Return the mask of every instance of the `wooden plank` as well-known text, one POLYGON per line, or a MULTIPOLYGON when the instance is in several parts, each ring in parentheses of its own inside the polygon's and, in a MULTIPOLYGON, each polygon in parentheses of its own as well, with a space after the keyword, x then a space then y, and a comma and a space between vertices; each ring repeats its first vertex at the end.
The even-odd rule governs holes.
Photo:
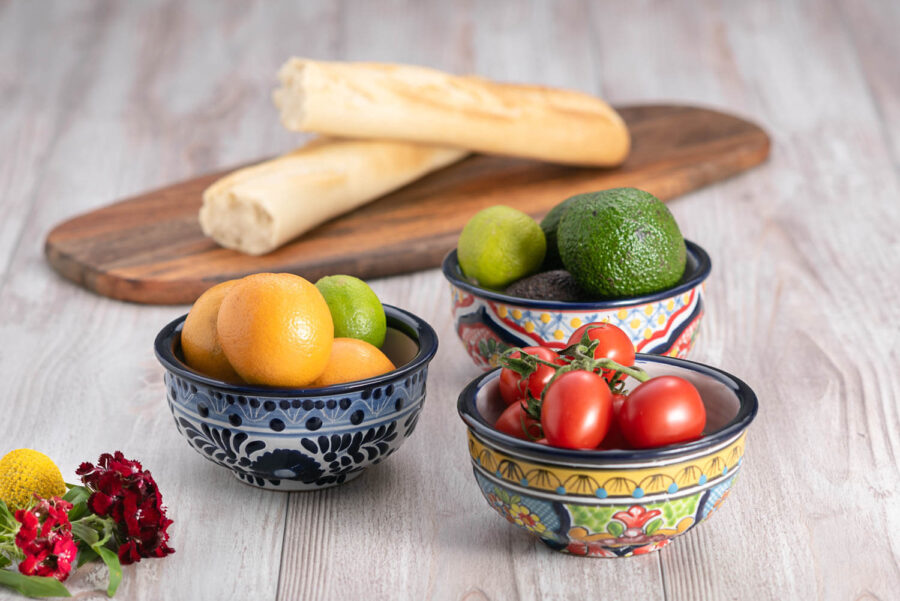
POLYGON ((856 57, 859 62, 882 125, 882 132, 891 150, 895 168, 900 174, 900 62, 897 58, 900 54, 900 38, 897 34, 896 25, 900 20, 900 4, 886 0, 861 0, 851 3, 835 1, 831 3, 848 30, 856 57))
MULTIPOLYGON (((125 196, 161 178, 185 177, 186 170, 209 169, 203 161, 242 161, 278 145, 277 121, 268 132, 263 118, 253 117, 261 125, 248 130, 246 120, 256 102, 246 94, 227 101, 216 116, 204 111, 233 82, 272 72, 278 62, 259 68, 266 51, 282 56, 290 50, 258 45, 264 29, 287 45, 287 25, 273 16, 247 23, 242 5, 164 3, 70 2, 24 2, 1 3, 0 45, 14 40, 15 52, 3 53, 0 94, 12 112, 3 116, 2 131, 19 131, 0 147, 0 229, 12 239, 0 241, 10 261, 0 300, 4 308, 0 331, 6 343, 0 353, 0 373, 6 390, 0 403, 0 453, 20 446, 41 449, 57 461, 67 481, 77 481, 74 471, 80 462, 117 449, 141 461, 156 477, 175 523, 170 529, 176 554, 166 560, 149 560, 127 567, 117 600, 275 598, 287 496, 261 494, 197 455, 175 429, 165 401, 162 372, 151 351, 157 329, 186 309, 131 306, 89 294, 57 277, 43 261, 41 240, 60 218, 95 208, 98 197, 125 196), (237 126, 231 137, 205 135, 224 120, 237 126), (199 152, 186 159, 187 148, 210 143, 206 158, 199 152), (7 226, 14 221, 25 227, 17 238, 7 226), (225 48, 243 60, 223 60, 225 48), (234 154, 240 147, 251 156, 234 154)), ((95 566, 81 571, 65 584, 80 598, 105 598, 105 569, 95 566)), ((285 5, 284 19, 295 22, 306 17, 306 8, 285 5)), ((22 599, 1 588, 0 599, 22 599)), ((271 106, 264 92, 258 106, 271 106)))
MULTIPOLYGON (((673 4, 637 3, 597 12, 594 21, 630 24, 603 36, 603 50, 629 56, 640 53, 642 67, 634 77, 612 56, 602 64, 613 88, 634 98, 668 96, 693 102, 700 96, 758 118, 773 134, 773 159, 764 169, 719 188, 701 191, 671 206, 685 232, 709 251, 715 266, 707 287, 709 309, 694 357, 736 373, 757 390, 762 407, 750 431, 745 470, 728 501, 711 521, 661 552, 667 599, 890 599, 898 584, 897 483, 898 380, 890 356, 896 356, 898 329, 891 307, 898 288, 895 278, 880 278, 878 273, 900 273, 895 231, 900 223, 897 186, 880 123, 836 10, 810 3, 757 3, 684 12, 673 4), (866 540, 866 554, 860 554, 858 532, 879 532, 866 540), (642 53, 643 39, 656 41, 642 53)), ((883 26, 892 31, 897 22, 889 20, 883 26)))

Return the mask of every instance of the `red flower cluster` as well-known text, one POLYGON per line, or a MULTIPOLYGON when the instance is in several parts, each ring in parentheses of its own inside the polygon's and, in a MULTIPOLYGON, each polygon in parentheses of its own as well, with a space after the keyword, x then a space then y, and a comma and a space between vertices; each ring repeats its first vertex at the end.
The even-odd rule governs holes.
POLYGON ((100 456, 96 466, 87 462, 81 464, 76 472, 84 484, 92 493, 88 501, 88 508, 99 517, 111 517, 118 525, 119 558, 122 564, 132 564, 148 557, 163 557, 175 551, 167 545, 168 537, 167 528, 173 521, 167 518, 161 494, 149 471, 144 470, 139 462, 126 459, 119 450, 112 455, 106 453, 100 456))
POLYGON ((16 510, 15 518, 21 525, 15 537, 15 544, 23 551, 25 558, 17 567, 22 574, 50 577, 63 581, 69 576, 77 551, 67 513, 73 505, 57 497, 50 499, 40 499, 33 508, 16 510))

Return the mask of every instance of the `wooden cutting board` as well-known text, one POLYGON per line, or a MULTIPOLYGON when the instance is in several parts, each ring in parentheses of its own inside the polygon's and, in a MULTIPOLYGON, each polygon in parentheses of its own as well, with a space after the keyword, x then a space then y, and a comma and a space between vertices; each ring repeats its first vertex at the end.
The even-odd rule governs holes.
POLYGON ((203 189, 230 170, 198 177, 121 201, 64 222, 50 232, 45 242, 46 259, 61 275, 93 291, 112 298, 149 304, 184 304, 193 302, 203 291, 219 282, 262 271, 297 273, 313 281, 324 275, 341 273, 370 278, 404 273, 438 266, 446 253, 453 247, 464 224, 478 209, 504 203, 539 217, 565 198, 577 193, 633 185, 666 200, 733 175, 763 162, 769 154, 769 138, 761 128, 747 121, 720 112, 693 107, 664 105, 618 107, 632 134, 633 149, 625 165, 614 169, 577 168, 502 157, 477 155, 428 176, 351 213, 332 220, 268 255, 256 257, 221 248, 203 235, 197 220, 203 189))

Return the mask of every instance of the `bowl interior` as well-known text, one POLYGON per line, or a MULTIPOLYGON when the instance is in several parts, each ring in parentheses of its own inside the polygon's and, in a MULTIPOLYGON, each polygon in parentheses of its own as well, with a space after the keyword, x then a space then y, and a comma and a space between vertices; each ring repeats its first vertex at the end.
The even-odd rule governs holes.
MULTIPOLYGON (((638 365, 643 368, 653 377, 667 375, 679 376, 688 380, 698 389, 707 412, 707 419, 704 436, 711 434, 722 429, 737 417, 740 407, 740 402, 734 391, 723 382, 706 374, 677 367, 672 365, 637 361, 638 365)), ((499 393, 499 376, 486 381, 485 385, 477 392, 476 407, 487 423, 493 424, 506 407, 499 393)), ((630 391, 639 383, 629 377, 628 382, 633 384, 625 387, 630 391)))
MULTIPOLYGON (((689 443, 644 450, 581 451, 552 449, 552 453, 584 458, 595 457, 638 456, 645 457, 669 454, 677 454, 712 445, 731 436, 749 425, 757 412, 757 400, 754 393, 744 383, 723 371, 693 362, 675 358, 638 354, 636 364, 652 376, 673 375, 687 379, 698 389, 707 411, 707 421, 702 439, 689 443)), ((464 391, 459 404, 460 413, 470 427, 501 444, 535 452, 547 451, 548 447, 510 437, 495 430, 491 427, 505 407, 499 393, 499 368, 478 378, 464 391)), ((629 390, 638 384, 634 379, 629 378, 629 390)))
POLYGON ((444 275, 451 283, 475 295, 514 305, 565 309, 569 310, 581 308, 592 309, 621 307, 652 302, 680 294, 695 287, 707 278, 711 270, 711 261, 707 253, 696 243, 685 240, 687 250, 685 271, 679 281, 673 286, 664 290, 640 296, 577 302, 527 299, 507 295, 501 291, 484 288, 473 283, 464 276, 459 266, 456 248, 445 257, 442 267, 444 275))

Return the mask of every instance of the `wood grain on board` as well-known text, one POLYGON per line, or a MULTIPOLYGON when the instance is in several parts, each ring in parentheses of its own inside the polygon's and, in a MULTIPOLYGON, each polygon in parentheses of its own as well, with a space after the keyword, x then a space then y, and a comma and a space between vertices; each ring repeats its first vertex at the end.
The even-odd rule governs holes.
POLYGON ((578 168, 503 157, 476 155, 437 172, 347 214, 330 221, 276 251, 257 257, 222 248, 203 234, 196 219, 203 190, 227 171, 206 175, 131 198, 66 221, 48 233, 45 250, 48 261, 62 275, 102 295, 118 299, 151 304, 188 304, 214 283, 260 271, 293 272, 312 280, 334 273, 346 273, 367 279, 436 267, 454 244, 467 219, 481 208, 497 204, 511 205, 538 217, 570 195, 593 190, 625 186, 640 187, 666 200, 733 175, 766 160, 770 140, 762 129, 748 121, 720 112, 688 106, 660 105, 619 108, 633 136, 633 149, 625 165, 615 169, 578 168))

